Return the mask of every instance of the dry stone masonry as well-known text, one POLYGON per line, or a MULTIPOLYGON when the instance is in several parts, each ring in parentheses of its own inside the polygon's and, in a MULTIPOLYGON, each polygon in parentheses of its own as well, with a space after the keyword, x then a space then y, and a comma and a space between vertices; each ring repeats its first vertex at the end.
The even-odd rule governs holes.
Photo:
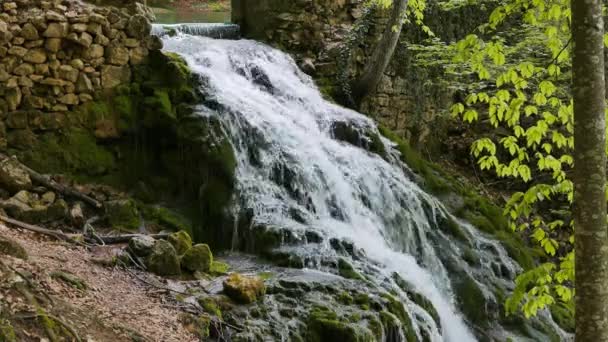
POLYGON ((130 7, 98 7, 78 1, 54 0, 45 1, 35 0, 17 0, 13 1, 1 1, 0 28, 0 113, 7 118, 6 124, 9 128, 21 129, 33 123, 45 128, 61 118, 63 112, 69 111, 75 106, 93 100, 96 93, 130 82, 133 66, 143 63, 150 50, 162 49, 162 42, 156 37, 150 36, 151 26, 149 21, 150 13, 143 5, 135 2, 130 7))

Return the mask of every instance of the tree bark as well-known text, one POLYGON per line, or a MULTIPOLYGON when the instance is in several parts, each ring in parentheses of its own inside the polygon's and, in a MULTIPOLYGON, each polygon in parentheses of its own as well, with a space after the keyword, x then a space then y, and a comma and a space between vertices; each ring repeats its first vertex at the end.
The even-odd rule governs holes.
POLYGON ((574 46, 573 63, 573 78, 575 159, 574 174, 574 205, 576 266, 575 271, 576 296, 575 301, 576 317, 576 342, 597 342, 608 341, 608 230, 606 218, 606 131, 605 108, 605 87, 603 37, 604 28, 602 14, 601 0, 572 0, 572 30, 574 46))
POLYGON ((378 85, 394 53, 402 30, 403 24, 402 20, 408 4, 408 0, 393 0, 391 15, 386 28, 370 59, 360 77, 352 84, 352 97, 358 106, 363 98, 374 91, 378 85))

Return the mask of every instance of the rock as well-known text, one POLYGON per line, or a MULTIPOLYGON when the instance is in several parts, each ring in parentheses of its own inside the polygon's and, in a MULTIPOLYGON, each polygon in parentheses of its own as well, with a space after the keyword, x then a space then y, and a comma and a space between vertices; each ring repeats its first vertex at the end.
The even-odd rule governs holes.
POLYGON ((92 44, 85 52, 84 57, 90 59, 95 59, 103 57, 105 53, 104 47, 102 45, 96 44, 92 44))
POLYGON ((28 256, 27 251, 20 244, 15 241, 11 239, 0 236, 0 254, 7 255, 20 259, 27 260, 28 256))
POLYGON ((53 52, 58 52, 61 48, 62 42, 61 38, 47 38, 45 42, 45 47, 48 51, 53 52))
POLYGON ((46 14, 46 18, 48 21, 52 21, 65 22, 66 20, 65 16, 62 15, 54 11, 47 11, 46 14))
POLYGON ((0 185, 6 189, 14 193, 22 190, 26 190, 32 188, 32 182, 27 171, 23 167, 16 159, 12 158, 8 158, 0 162, 0 185))
POLYGON ((134 256, 139 257, 146 257, 150 255, 156 242, 154 238, 146 235, 142 235, 134 238, 129 241, 128 247, 130 251, 134 256))
POLYGON ((204 244, 197 244, 192 247, 186 251, 182 258, 181 262, 182 268, 192 272, 200 271, 201 272, 209 272, 211 265, 213 261, 213 257, 210 249, 208 245, 204 244))
POLYGON ((127 64, 129 60, 129 49, 117 45, 113 45, 115 46, 110 46, 106 49, 105 53, 106 61, 111 64, 121 66, 127 64))
POLYGON ((22 58, 27 62, 29 62, 35 64, 41 64, 46 62, 47 58, 46 52, 42 49, 32 49, 27 52, 27 54, 22 58))
POLYGON ((27 24, 24 24, 20 33, 21 37, 22 37, 27 40, 38 40, 39 38, 38 30, 37 29, 34 25, 30 23, 25 23, 27 24))
POLYGON ((266 287, 263 280, 258 277, 245 276, 237 273, 232 273, 223 283, 223 289, 225 294, 237 303, 246 304, 252 303, 263 297, 266 291, 266 287))
POLYGON ((162 240, 157 240, 153 247, 151 252, 145 260, 145 264, 148 270, 156 274, 163 276, 179 275, 181 274, 179 257, 173 246, 168 241, 162 240))
POLYGON ((43 36, 49 38, 61 38, 66 36, 69 28, 67 23, 54 22, 49 24, 46 30, 44 31, 43 36))
POLYGON ((10 111, 14 111, 18 108, 21 103, 22 99, 22 94, 21 90, 17 87, 6 90, 5 95, 5 99, 7 104, 10 111))
POLYGON ((0 42, 6 43, 13 39, 13 35, 11 31, 10 31, 7 23, 1 20, 0 21, 0 42))
POLYGON ((129 82, 131 77, 131 69, 127 66, 116 66, 106 65, 102 66, 101 75, 101 81, 102 87, 107 89, 115 87, 121 84, 129 82))
POLYGON ((47 207, 41 204, 36 194, 30 193, 24 190, 19 192, 9 199, 1 203, 2 208, 5 209, 10 216, 28 223, 38 223, 44 221, 47 215, 47 207))
POLYGON ((132 200, 124 199, 116 200, 106 202, 105 205, 106 217, 109 223, 115 228, 131 231, 137 230, 140 226, 140 220, 139 213, 135 204, 132 200))
POLYGON ((136 14, 130 18, 126 28, 126 31, 129 37, 131 37, 139 39, 143 39, 149 36, 151 32, 152 27, 150 23, 145 16, 140 14, 136 14))
POLYGON ((81 93, 90 93, 94 91, 94 89, 91 81, 87 75, 83 73, 80 73, 76 82, 75 86, 76 92, 81 93))
POLYGON ((77 105, 79 102, 79 97, 75 94, 67 94, 62 96, 57 100, 61 103, 68 105, 77 105))
POLYGON ((59 78, 72 82, 76 82, 78 80, 79 72, 79 71, 71 66, 67 65, 61 65, 58 70, 58 74, 59 78))
POLYGON ((310 75, 314 75, 316 71, 316 68, 313 59, 309 58, 304 58, 300 64, 300 68, 307 74, 310 75))
POLYGON ((130 63, 133 65, 138 65, 143 63, 145 59, 148 55, 148 49, 147 49, 143 47, 137 47, 130 50, 130 63))
POLYGON ((23 76, 27 76, 32 74, 35 72, 35 68, 31 64, 25 63, 23 63, 15 68, 12 72, 16 75, 23 76))
POLYGON ((178 232, 173 233, 169 236, 167 240, 173 245, 179 255, 183 255, 187 251, 192 248, 192 240, 190 236, 187 232, 182 230, 178 232))
POLYGON ((146 45, 149 50, 161 50, 163 47, 163 43, 160 37, 156 36, 148 36, 145 41, 146 45))

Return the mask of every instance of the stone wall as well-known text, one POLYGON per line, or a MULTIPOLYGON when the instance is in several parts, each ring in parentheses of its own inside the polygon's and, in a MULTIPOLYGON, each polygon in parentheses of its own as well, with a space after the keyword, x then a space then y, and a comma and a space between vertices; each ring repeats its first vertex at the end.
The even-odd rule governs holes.
MULTIPOLYGON (((322 91, 340 99, 344 75, 352 79, 361 71, 386 25, 388 10, 366 11, 360 0, 261 0, 257 1, 233 0, 233 21, 241 25, 243 34, 247 37, 264 41, 292 54, 303 70, 314 77, 322 91), (347 61, 347 51, 352 57, 347 61)), ((447 113, 457 88, 440 64, 422 63, 417 47, 429 38, 417 25, 407 24, 403 31, 396 53, 375 94, 367 98, 359 109, 375 118, 381 123, 409 140, 412 144, 432 149, 438 145, 445 130, 447 113)), ((485 18, 488 10, 481 6, 465 6, 456 10, 444 11, 434 1, 429 1, 425 22, 442 41, 448 42, 460 39, 470 32, 485 18)))
POLYGON ((64 113, 79 105, 93 100, 96 94, 131 81, 132 67, 143 62, 150 51, 162 48, 162 43, 158 38, 150 36, 151 26, 144 6, 134 3, 128 8, 98 7, 78 1, 54 0, 45 1, 35 0, 1 1, 0 28, 0 111, 9 129, 41 129, 49 129, 57 125, 64 113))

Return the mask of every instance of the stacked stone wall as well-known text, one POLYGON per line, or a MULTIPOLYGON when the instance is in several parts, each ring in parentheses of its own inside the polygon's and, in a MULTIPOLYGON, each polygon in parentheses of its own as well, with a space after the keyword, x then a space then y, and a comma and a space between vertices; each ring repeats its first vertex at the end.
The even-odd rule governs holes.
POLYGON ((149 12, 141 4, 135 3, 128 7, 99 7, 79 1, 60 1, 19 0, 0 2, 0 113, 3 120, 0 124, 0 146, 7 147, 7 131, 18 130, 44 131, 60 128, 66 112, 72 111, 75 107, 93 100, 98 94, 131 81, 132 68, 144 62, 150 51, 162 49, 162 42, 156 37, 150 36, 149 12))

